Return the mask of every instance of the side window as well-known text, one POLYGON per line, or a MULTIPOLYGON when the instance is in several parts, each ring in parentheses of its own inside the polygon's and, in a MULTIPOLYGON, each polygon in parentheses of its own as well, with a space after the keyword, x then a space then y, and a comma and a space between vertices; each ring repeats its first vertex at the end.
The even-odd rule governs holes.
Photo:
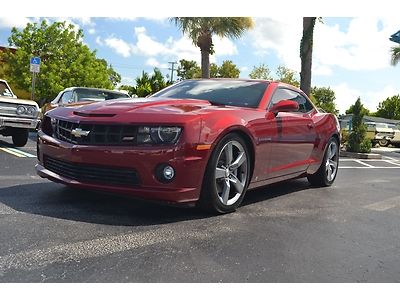
POLYGON ((298 94, 299 96, 297 97, 299 98, 293 99, 299 103, 299 111, 305 113, 310 111, 314 108, 310 101, 311 100, 309 100, 300 94, 298 94))
POLYGON ((288 89, 282 88, 278 88, 280 89, 277 89, 272 97, 271 101, 269 105, 269 108, 275 104, 283 100, 290 100, 298 102, 299 106, 299 112, 303 112, 303 113, 311 111, 313 108, 313 106, 310 101, 303 96, 299 93, 295 91, 288 89))
POLYGON ((65 92, 63 95, 62 95, 60 103, 62 104, 66 104, 70 103, 70 100, 72 100, 72 92, 70 91, 65 92))

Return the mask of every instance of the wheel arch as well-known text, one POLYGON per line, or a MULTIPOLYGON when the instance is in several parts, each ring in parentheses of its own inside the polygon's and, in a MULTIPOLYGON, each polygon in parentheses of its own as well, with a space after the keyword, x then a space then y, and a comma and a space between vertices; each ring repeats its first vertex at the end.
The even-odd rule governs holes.
POLYGON ((253 139, 251 134, 247 128, 242 126, 232 126, 220 133, 220 134, 215 140, 212 147, 211 152, 211 154, 222 138, 229 134, 236 134, 242 138, 245 142, 250 155, 250 183, 252 178, 255 164, 255 151, 256 147, 254 139, 253 139))

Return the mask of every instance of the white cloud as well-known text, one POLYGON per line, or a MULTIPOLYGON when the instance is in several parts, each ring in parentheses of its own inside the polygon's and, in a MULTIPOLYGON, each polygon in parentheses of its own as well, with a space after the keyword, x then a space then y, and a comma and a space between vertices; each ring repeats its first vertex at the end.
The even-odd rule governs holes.
POLYGON ((90 17, 72 17, 74 18, 70 18, 72 19, 79 23, 80 24, 84 26, 93 26, 91 27, 95 26, 95 24, 90 17))
MULTIPOLYGON (((137 41, 131 49, 134 54, 150 57, 160 56, 164 59, 181 60, 179 59, 194 60, 200 64, 201 58, 199 48, 195 46, 190 38, 183 36, 176 40, 172 37, 170 37, 164 42, 158 41, 149 35, 145 27, 135 27, 134 31, 137 41)), ((213 37, 216 55, 210 56, 210 61, 215 62, 217 56, 227 55, 228 56, 236 55, 238 52, 237 48, 233 42, 227 38, 213 37)))
POLYGON ((24 28, 27 24, 28 23, 32 21, 28 18, 24 17, 1 17, 0 20, 0 28, 13 28, 11 27, 24 28))
POLYGON ((156 56, 160 54, 169 52, 169 50, 165 45, 161 43, 156 41, 152 38, 146 34, 146 29, 143 27, 135 27, 135 34, 137 38, 137 43, 133 46, 132 50, 134 54, 137 54, 145 56, 156 56))
POLYGON ((161 63, 156 59, 152 57, 152 58, 147 59, 146 61, 146 65, 148 65, 152 67, 155 67, 161 69, 166 69, 168 68, 168 64, 166 63, 161 63))
POLYGON ((313 63, 312 68, 312 73, 313 75, 328 76, 333 74, 333 72, 331 68, 325 65, 324 65, 313 63))
POLYGON ((299 45, 302 33, 302 18, 298 17, 292 17, 290 18, 255 18, 254 21, 255 25, 253 30, 249 32, 249 34, 253 41, 253 46, 255 49, 255 54, 261 56, 267 55, 272 53, 277 55, 280 63, 291 69, 299 72, 300 70, 299 45))
POLYGON ((148 60, 147 58, 146 65, 148 65, 154 67, 158 67, 160 63, 154 58, 149 58, 148 60))
MULTIPOLYGON (((348 27, 344 29, 339 27, 339 25, 329 25, 321 23, 317 21, 314 30, 313 59, 313 70, 316 75, 332 75, 332 67, 339 67, 343 69, 356 71, 375 70, 383 69, 389 67, 390 63, 390 59, 389 50, 394 44, 388 39, 390 35, 400 28, 400 20, 397 18, 386 18, 358 17, 351 20, 348 27)), ((300 71, 299 46, 302 34, 302 18, 289 18, 285 19, 265 18, 255 18, 255 29, 249 33, 253 40, 253 44, 256 54, 261 55, 275 53, 282 63, 293 70, 300 71)))
POLYGON ((234 42, 227 38, 213 37, 213 41, 215 49, 216 55, 220 56, 225 55, 231 56, 239 54, 237 48, 234 43, 234 42))
POLYGON ((135 35, 140 35, 138 34, 144 33, 146 32, 146 28, 144 27, 135 27, 134 30, 135 35))
POLYGON ((163 23, 169 18, 163 17, 156 17, 158 16, 150 17, 143 17, 125 16, 119 16, 117 17, 111 17, 111 19, 119 21, 136 21, 140 19, 144 19, 157 22, 159 23, 163 23))
POLYGON ((96 32, 95 28, 90 28, 89 30, 88 28, 88 33, 92 35, 96 33, 96 32))
POLYGON ((100 37, 101 36, 97 36, 95 40, 98 45, 103 46, 104 44, 100 37))
POLYGON ((349 87, 347 83, 342 83, 332 86, 331 88, 335 93, 336 98, 335 102, 340 112, 340 113, 344 113, 352 104, 354 104, 359 96, 362 104, 371 111, 376 111, 379 103, 383 101, 387 98, 399 94, 399 90, 390 85, 388 85, 377 91, 363 91, 355 89, 349 87))
POLYGON ((389 19, 384 20, 377 18, 367 17, 361 18, 353 18, 350 23, 346 31, 341 31, 338 25, 332 26, 317 23, 315 27, 314 45, 315 59, 318 64, 329 66, 338 66, 344 69, 358 71, 383 69, 390 66, 390 59, 389 50, 393 43, 389 41, 390 34, 394 33, 395 28, 400 28, 400 21, 397 22, 397 27, 393 27, 394 22, 389 19))
POLYGON ((106 45, 113 50, 118 54, 122 55, 124 57, 129 57, 131 54, 131 46, 126 42, 124 40, 113 37, 109 37, 111 38, 106 38, 104 41, 105 45, 106 45))
POLYGON ((121 85, 131 85, 131 86, 136 84, 136 82, 135 78, 122 76, 121 79, 121 85))

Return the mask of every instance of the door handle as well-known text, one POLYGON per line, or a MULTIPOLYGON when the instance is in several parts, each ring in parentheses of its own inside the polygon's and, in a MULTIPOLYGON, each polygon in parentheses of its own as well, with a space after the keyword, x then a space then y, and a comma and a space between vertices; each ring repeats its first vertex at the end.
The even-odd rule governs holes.
POLYGON ((310 129, 314 128, 314 125, 311 123, 309 123, 308 125, 307 123, 307 127, 310 129))

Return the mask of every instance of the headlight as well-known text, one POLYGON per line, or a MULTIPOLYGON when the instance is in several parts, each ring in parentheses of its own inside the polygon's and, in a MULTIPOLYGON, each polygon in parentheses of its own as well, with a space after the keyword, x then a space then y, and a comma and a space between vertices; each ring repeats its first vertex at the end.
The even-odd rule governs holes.
POLYGON ((182 127, 172 126, 141 126, 138 128, 137 141, 138 144, 174 144, 178 139, 182 130, 182 127))
POLYGON ((31 106, 27 108, 27 113, 31 115, 35 115, 37 112, 36 108, 32 106, 31 106))
POLYGON ((17 107, 17 114, 21 115, 26 113, 26 109, 25 106, 20 105, 20 106, 17 107))
POLYGON ((17 111, 16 111, 18 115, 31 115, 36 117, 38 112, 38 110, 33 106, 28 106, 20 105, 18 106, 17 107, 17 111))

